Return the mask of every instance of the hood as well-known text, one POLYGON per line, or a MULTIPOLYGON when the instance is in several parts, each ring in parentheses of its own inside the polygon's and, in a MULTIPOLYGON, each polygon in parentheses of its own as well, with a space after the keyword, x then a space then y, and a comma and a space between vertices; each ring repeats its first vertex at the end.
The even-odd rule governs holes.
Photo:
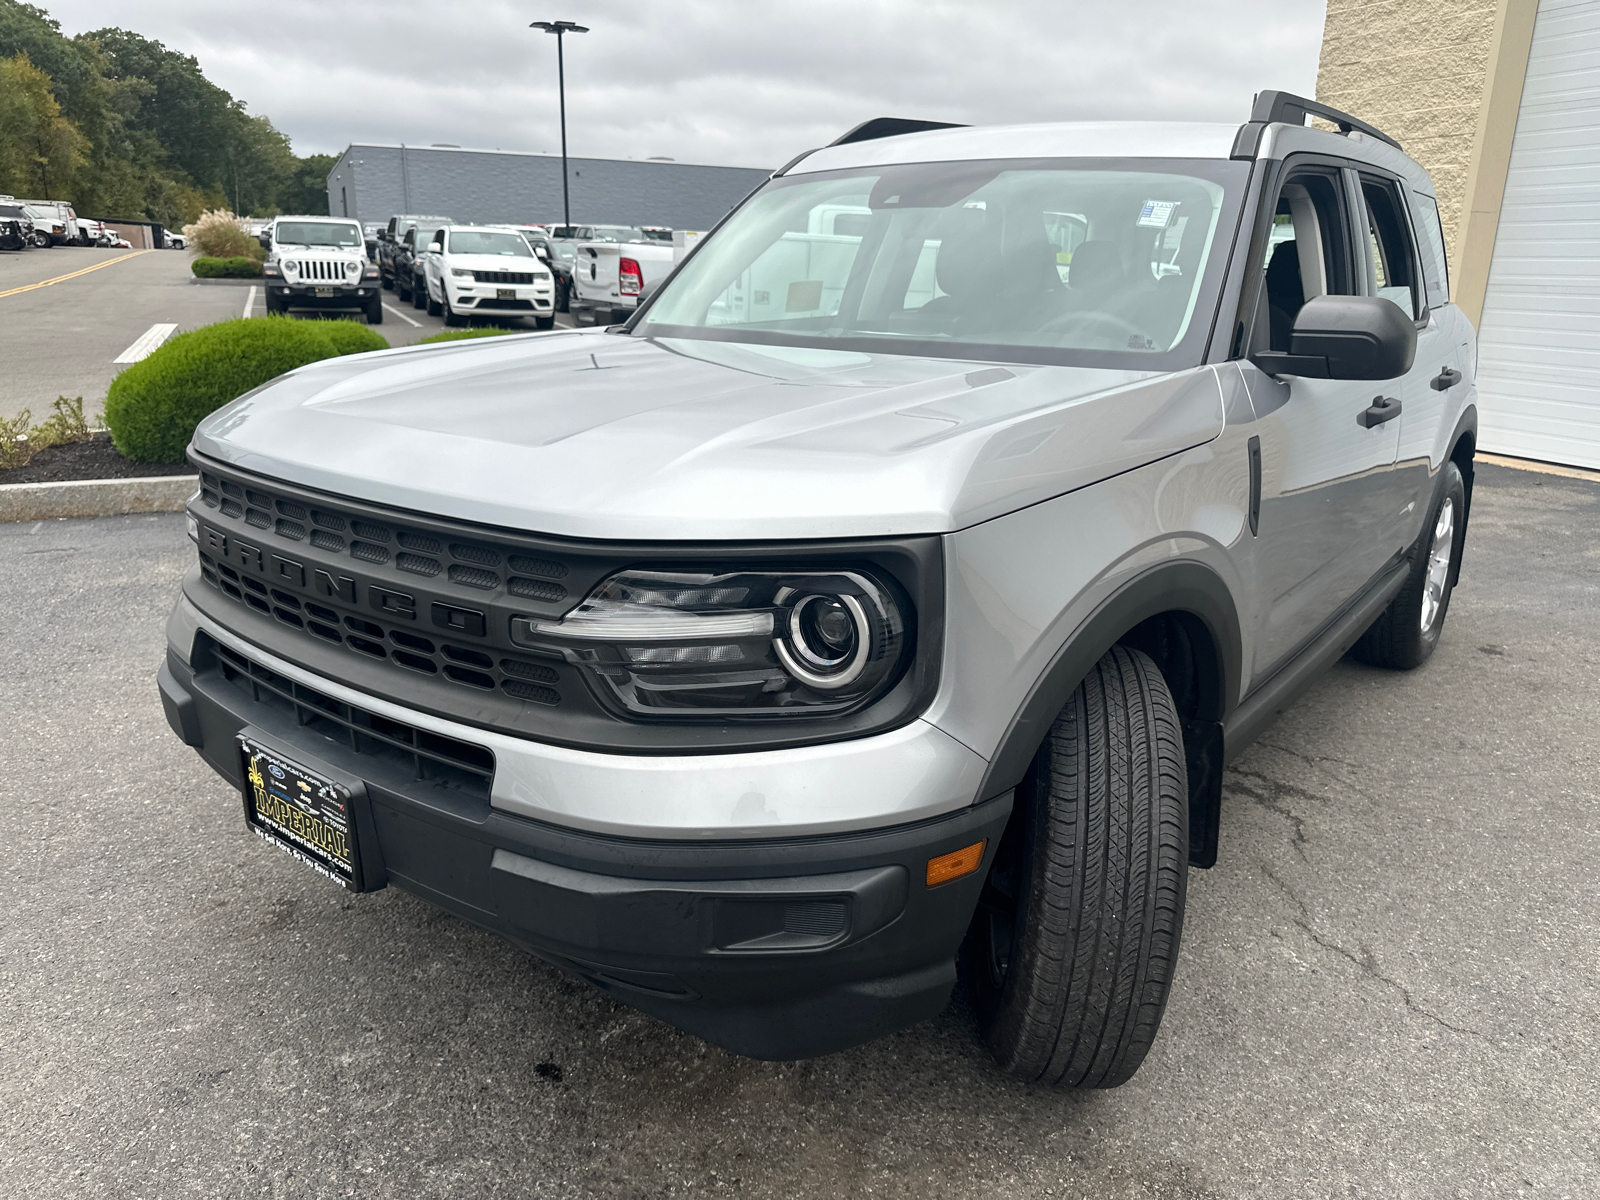
POLYGON ((1214 368, 1158 373, 1052 366, 1010 366, 922 357, 610 335, 599 329, 467 341, 326 360, 289 373, 222 408, 199 425, 196 451, 241 468, 343 496, 502 527, 579 538, 657 540, 834 538, 946 532, 1001 515, 1211 440, 1223 429, 1222 399, 1214 368))
POLYGON ((485 254, 458 254, 452 252, 446 256, 447 266, 458 268, 488 271, 531 272, 548 269, 545 263, 537 257, 520 257, 485 254))

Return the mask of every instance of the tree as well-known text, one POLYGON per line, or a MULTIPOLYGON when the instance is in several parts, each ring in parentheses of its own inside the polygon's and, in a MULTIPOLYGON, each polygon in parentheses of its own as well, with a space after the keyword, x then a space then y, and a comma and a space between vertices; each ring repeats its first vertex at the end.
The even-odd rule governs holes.
POLYGON ((337 159, 336 155, 314 154, 298 160, 297 168, 280 196, 279 203, 284 212, 315 215, 328 213, 327 177, 337 159))
POLYGON ((25 52, 0 61, 0 189, 16 195, 50 199, 69 195, 87 158, 88 142, 73 123, 61 115, 61 108, 52 93, 50 77, 33 65, 25 52))

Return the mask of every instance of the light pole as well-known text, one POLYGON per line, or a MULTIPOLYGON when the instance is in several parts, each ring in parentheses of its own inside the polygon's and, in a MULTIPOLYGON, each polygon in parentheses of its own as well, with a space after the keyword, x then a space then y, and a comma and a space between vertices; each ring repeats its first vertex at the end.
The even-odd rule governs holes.
POLYGON ((558 41, 558 86, 559 90, 563 183, 563 224, 570 227, 570 197, 569 193, 564 90, 564 34, 589 32, 588 28, 569 21, 537 21, 530 24, 530 28, 535 28, 556 36, 558 41))

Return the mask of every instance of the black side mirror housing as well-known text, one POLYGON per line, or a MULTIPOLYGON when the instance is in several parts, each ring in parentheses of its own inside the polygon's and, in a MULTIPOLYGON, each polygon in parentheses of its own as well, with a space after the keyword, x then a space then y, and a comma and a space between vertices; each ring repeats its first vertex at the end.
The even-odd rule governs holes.
POLYGON ((258 236, 258 241, 262 248, 270 250, 271 246, 271 239, 268 233, 263 233, 258 236))
POLYGON ((1267 374, 1350 380, 1384 380, 1397 378, 1410 371, 1416 352, 1416 327, 1411 317, 1391 301, 1379 297, 1325 295, 1307 301, 1296 316, 1291 335, 1289 352, 1260 352, 1249 357, 1267 374))

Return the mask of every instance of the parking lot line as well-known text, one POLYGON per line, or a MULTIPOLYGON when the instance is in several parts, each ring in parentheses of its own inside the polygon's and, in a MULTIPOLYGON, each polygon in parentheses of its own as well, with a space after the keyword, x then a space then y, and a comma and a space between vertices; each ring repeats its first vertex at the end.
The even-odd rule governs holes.
POLYGON ((159 323, 154 325, 137 339, 119 356, 112 361, 118 364, 138 362, 160 347, 177 328, 177 323, 159 323))
POLYGON ((383 303, 383 308, 394 316, 398 317, 412 326, 417 328, 421 328, 421 323, 415 320, 387 303, 383 303))
POLYGON ((255 285, 251 285, 248 290, 245 302, 243 308, 242 317, 247 318, 251 317, 255 301, 257 289, 255 285))
POLYGON ((31 284, 0 292, 1 298, 53 285, 59 282, 66 281, 116 263, 151 252, 147 250, 138 250, 115 258, 106 260, 67 274, 31 284))

